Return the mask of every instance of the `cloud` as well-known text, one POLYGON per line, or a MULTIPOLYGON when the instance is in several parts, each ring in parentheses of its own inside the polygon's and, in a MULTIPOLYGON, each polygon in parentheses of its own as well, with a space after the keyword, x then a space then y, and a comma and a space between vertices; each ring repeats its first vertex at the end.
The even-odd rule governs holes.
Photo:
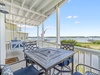
POLYGON ((72 17, 73 16, 68 16, 65 18, 71 19, 72 17))
POLYGON ((78 16, 73 16, 73 18, 78 18, 78 16))
POLYGON ((73 18, 75 19, 79 17, 77 16, 67 16, 66 18, 70 19, 73 18))
POLYGON ((46 29, 50 29, 54 27, 51 26, 47 26, 46 29))
POLYGON ((79 24, 80 22, 79 21, 75 21, 75 24, 79 24))

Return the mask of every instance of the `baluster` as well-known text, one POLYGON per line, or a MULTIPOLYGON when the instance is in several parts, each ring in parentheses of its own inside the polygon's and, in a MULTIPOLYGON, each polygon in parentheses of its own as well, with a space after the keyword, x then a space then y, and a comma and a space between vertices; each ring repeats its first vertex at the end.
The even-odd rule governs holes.
POLYGON ((48 44, 47 42, 48 46, 46 47, 49 47, 49 42, 48 44))
MULTIPOLYGON (((80 60, 79 56, 80 58, 79 54, 80 56, 80 51, 78 51, 78 65, 80 61, 79 58, 80 60)), ((78 66, 78 70, 79 72, 79 68, 78 66)))
MULTIPOLYGON (((92 54, 90 54, 90 66, 92 66, 92 54)), ((90 67, 90 71, 93 71, 91 69, 90 67)))
MULTIPOLYGON (((83 64, 86 64, 86 53, 84 51, 83 56, 83 64)), ((86 67, 84 65, 83 72, 87 71, 86 70, 86 67)))
MULTIPOLYGON (((100 56, 98 56, 98 67, 100 70, 100 56)), ((98 74, 100 75, 100 71, 98 74)))

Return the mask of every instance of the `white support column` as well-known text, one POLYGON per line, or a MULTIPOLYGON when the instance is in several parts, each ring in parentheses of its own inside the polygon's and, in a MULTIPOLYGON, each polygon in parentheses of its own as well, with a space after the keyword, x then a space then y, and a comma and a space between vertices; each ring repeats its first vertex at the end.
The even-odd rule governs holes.
POLYGON ((57 5, 56 7, 56 46, 58 49, 59 45, 57 44, 60 44, 60 9, 57 5))
POLYGON ((6 47, 5 49, 6 45, 5 47, 6 42, 5 37, 5 14, 0 12, 0 64, 5 64, 6 52, 6 47))
POLYGON ((42 36, 41 34, 42 38, 42 48, 43 48, 44 36, 44 22, 42 22, 42 36))
POLYGON ((37 26, 37 46, 39 46, 39 26, 37 26))

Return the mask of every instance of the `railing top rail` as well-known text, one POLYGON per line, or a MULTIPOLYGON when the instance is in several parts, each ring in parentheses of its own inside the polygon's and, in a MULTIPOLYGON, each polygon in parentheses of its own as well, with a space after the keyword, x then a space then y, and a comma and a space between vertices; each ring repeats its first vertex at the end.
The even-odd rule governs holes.
POLYGON ((84 52, 95 55, 100 56, 100 50, 91 49, 87 48, 79 47, 75 46, 74 48, 76 48, 74 49, 82 52, 84 52))
MULTIPOLYGON (((74 45, 75 50, 76 50, 87 53, 95 55, 100 56, 100 50, 98 50, 86 48, 75 46, 74 45)), ((42 41, 45 43, 56 44, 56 42, 52 42, 42 41)), ((58 44, 59 46, 61 45, 59 44, 58 44)))

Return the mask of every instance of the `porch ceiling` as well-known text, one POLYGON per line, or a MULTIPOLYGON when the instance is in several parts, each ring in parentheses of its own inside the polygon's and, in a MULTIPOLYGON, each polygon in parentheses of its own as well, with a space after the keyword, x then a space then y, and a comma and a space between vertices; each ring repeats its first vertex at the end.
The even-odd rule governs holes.
POLYGON ((45 21, 47 18, 55 12, 57 4, 59 7, 62 5, 69 0, 2 0, 4 4, 5 2, 6 6, 6 7, 9 12, 10 13, 6 15, 6 21, 9 22, 13 22, 21 24, 33 25, 37 25, 41 24, 41 22, 45 21))

